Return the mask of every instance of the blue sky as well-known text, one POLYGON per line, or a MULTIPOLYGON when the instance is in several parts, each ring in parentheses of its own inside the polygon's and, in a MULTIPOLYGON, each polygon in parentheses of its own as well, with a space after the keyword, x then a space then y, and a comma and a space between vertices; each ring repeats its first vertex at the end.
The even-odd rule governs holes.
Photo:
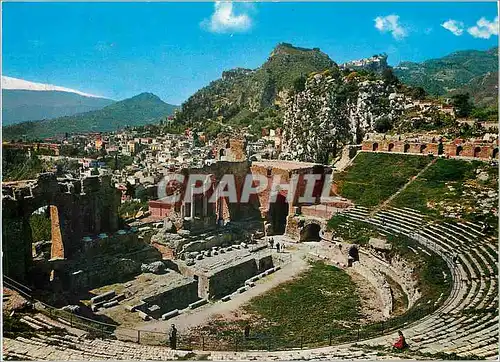
POLYGON ((396 65, 401 61, 419 61, 442 56, 457 50, 490 48, 498 44, 498 29, 497 6, 496 2, 482 3, 284 3, 271 2, 261 3, 4 3, 3 8, 3 75, 62 86, 119 100, 145 91, 155 93, 168 103, 180 104, 201 87, 220 77, 222 71, 236 67, 256 68, 263 63, 277 43, 286 42, 303 47, 318 47, 338 63, 386 52, 392 65, 396 65))

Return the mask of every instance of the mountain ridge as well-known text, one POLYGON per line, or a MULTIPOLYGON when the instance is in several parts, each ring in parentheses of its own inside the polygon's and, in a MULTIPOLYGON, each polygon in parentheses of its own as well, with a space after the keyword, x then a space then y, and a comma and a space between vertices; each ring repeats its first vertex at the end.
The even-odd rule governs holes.
POLYGON ((126 126, 139 126, 157 121, 164 117, 172 114, 177 106, 165 103, 157 96, 151 93, 144 92, 134 96, 111 104, 101 109, 82 113, 75 115, 62 117, 46 120, 25 122, 6 127, 3 130, 4 139, 18 139, 25 136, 30 139, 52 137, 68 133, 91 132, 104 132, 115 131, 126 126))
POLYGON ((398 66, 394 67, 394 73, 402 82, 412 86, 416 86, 424 88, 430 94, 440 96, 446 95, 452 92, 461 92, 461 88, 468 85, 475 78, 484 75, 490 72, 498 72, 498 47, 494 47, 487 50, 476 50, 472 49, 456 51, 440 58, 430 59, 419 63, 415 62, 401 62, 398 66))
POLYGON ((93 97, 88 97, 75 93, 60 91, 49 90, 45 91, 37 90, 11 89, 3 89, 2 94, 2 118, 4 126, 27 121, 31 121, 55 118, 63 116, 67 116, 99 109, 116 102, 110 99, 93 97))

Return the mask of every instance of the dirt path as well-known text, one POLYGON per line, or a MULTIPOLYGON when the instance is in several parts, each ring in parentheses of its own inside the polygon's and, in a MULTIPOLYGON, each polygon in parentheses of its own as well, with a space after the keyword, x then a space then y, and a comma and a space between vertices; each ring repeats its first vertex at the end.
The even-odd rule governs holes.
POLYGON ((392 202, 393 199, 395 198, 402 192, 411 184, 416 180, 431 166, 437 161, 437 158, 433 158, 429 163, 406 183, 396 192, 392 195, 386 200, 378 206, 373 209, 370 214, 370 217, 372 217, 379 211, 383 209, 392 202))
POLYGON ((186 333, 189 329, 205 324, 215 317, 227 319, 234 317, 234 313, 252 298, 262 294, 282 283, 291 280, 296 276, 309 268, 309 264, 305 261, 304 256, 308 253, 309 249, 308 245, 294 243, 289 239, 283 236, 272 236, 275 242, 285 242, 289 250, 284 252, 283 255, 291 255, 291 261, 283 266, 280 270, 264 278, 257 281, 254 287, 226 302, 218 301, 210 303, 191 311, 188 311, 166 321, 157 321, 144 323, 135 327, 138 329, 152 331, 164 332, 169 330, 171 324, 175 324, 180 334, 186 333))

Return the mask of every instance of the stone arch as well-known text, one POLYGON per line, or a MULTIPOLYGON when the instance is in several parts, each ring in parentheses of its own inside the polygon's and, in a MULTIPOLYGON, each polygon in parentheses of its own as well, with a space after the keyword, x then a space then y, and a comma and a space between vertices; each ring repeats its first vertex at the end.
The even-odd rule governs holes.
POLYGON ((419 151, 420 153, 424 153, 427 147, 427 145, 425 144, 421 144, 423 145, 420 145, 419 151))
POLYGON ((494 147, 492 154, 492 158, 494 158, 494 159, 498 157, 499 148, 497 146, 495 149, 494 147))
POLYGON ((407 153, 410 149, 410 144, 405 143, 404 146, 404 153, 407 153))
POLYGON ((463 148, 460 144, 458 147, 457 145, 456 152, 456 156, 460 156, 462 151, 463 151, 463 148))
POLYGON ((378 148, 379 146, 377 142, 373 143, 372 147, 372 151, 378 151, 378 148))
POLYGON ((226 156, 226 150, 223 148, 221 148, 219 152, 219 159, 223 159, 221 158, 226 156))
POLYGON ((320 235, 321 227, 319 224, 315 223, 310 223, 306 225, 300 230, 300 236, 299 240, 302 241, 320 241, 321 239, 320 235))
POLYGON ((480 157, 481 149, 480 147, 476 147, 474 148, 473 157, 478 158, 476 157, 480 157))
POLYGON ((120 202, 120 191, 113 186, 109 176, 93 176, 82 179, 57 179, 54 173, 40 174, 36 181, 22 181, 15 184, 3 185, 3 197, 2 201, 3 217, 2 233, 3 237, 4 273, 16 280, 24 281, 32 264, 32 230, 29 220, 33 212, 45 206, 49 206, 52 226, 52 245, 51 256, 56 259, 69 258, 78 255, 83 246, 83 237, 107 231, 112 232, 118 230, 118 206, 120 202))
POLYGON ((394 143, 389 143, 388 147, 388 151, 391 152, 394 148, 394 143))

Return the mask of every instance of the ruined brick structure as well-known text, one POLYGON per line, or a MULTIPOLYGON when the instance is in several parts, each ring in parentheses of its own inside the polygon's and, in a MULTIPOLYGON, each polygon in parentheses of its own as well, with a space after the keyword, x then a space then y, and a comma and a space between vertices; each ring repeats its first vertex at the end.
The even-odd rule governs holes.
POLYGON ((216 160, 221 161, 239 162, 247 160, 247 155, 246 150, 247 142, 244 136, 224 135, 219 135, 217 139, 214 140, 213 147, 212 151, 216 160))
POLYGON ((258 220, 264 220, 272 224, 268 232, 272 233, 281 234, 285 232, 288 217, 293 215, 298 208, 312 204, 300 202, 299 198, 304 194, 307 184, 305 174, 317 174, 322 176, 316 181, 313 193, 313 205, 319 203, 326 175, 331 172, 330 168, 319 164, 285 161, 270 160, 262 162, 218 162, 200 169, 186 169, 182 171, 185 175, 185 182, 181 188, 180 201, 175 205, 162 205, 160 201, 150 201, 151 214, 160 219, 174 215, 179 211, 184 223, 183 228, 193 231, 211 229, 222 222, 235 221, 251 218, 258 220), (230 202, 227 197, 216 197, 216 203, 208 202, 216 190, 218 183, 224 175, 234 175, 238 202, 230 202), (185 201, 185 192, 190 192, 191 188, 187 183, 189 174, 202 174, 211 179, 212 185, 204 195, 198 194, 193 196, 194 202, 185 201), (240 202, 246 175, 265 176, 268 180, 267 188, 256 195, 252 193, 248 202, 240 202), (297 187, 293 200, 287 200, 288 191, 284 185, 288 185, 295 174, 297 178, 297 187), (273 185, 273 181, 277 182, 279 176, 279 184, 273 185), (270 201, 275 197, 275 202, 270 201))
POLYGON ((93 176, 80 179, 57 179, 54 173, 40 174, 36 181, 6 183, 2 185, 3 193, 2 205, 3 211, 2 229, 3 241, 3 265, 5 274, 17 280, 24 280, 32 264, 32 232, 29 220, 32 213, 41 207, 49 206, 52 226, 52 244, 51 257, 54 261, 63 259, 70 260, 77 257, 83 245, 82 238, 88 235, 94 235, 104 232, 112 232, 118 230, 118 216, 117 212, 120 201, 120 192, 112 185, 110 176, 93 176))
POLYGON ((57 144, 49 143, 15 143, 3 142, 2 147, 7 148, 17 149, 30 150, 38 151, 41 150, 47 150, 53 152, 54 156, 59 156, 60 152, 61 145, 57 144))
POLYGON ((362 151, 375 152, 394 152, 414 154, 432 154, 436 156, 443 155, 453 157, 468 157, 484 159, 498 158, 498 141, 492 143, 480 141, 471 141, 460 139, 449 141, 443 140, 440 142, 437 136, 432 139, 411 139, 401 140, 389 138, 388 139, 374 140, 372 139, 363 141, 362 146, 362 151))

